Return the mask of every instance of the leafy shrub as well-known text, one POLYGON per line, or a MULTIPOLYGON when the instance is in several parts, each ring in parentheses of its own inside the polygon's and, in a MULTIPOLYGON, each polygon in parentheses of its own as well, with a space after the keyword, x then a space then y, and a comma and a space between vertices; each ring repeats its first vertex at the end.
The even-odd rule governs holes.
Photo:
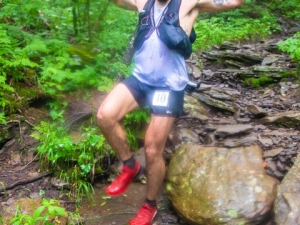
POLYGON ((300 63, 300 32, 298 32, 292 37, 287 39, 279 44, 279 49, 282 50, 282 51, 290 54, 291 59, 299 63, 300 63))
POLYGON ((196 22, 194 27, 197 35, 197 38, 193 46, 195 51, 200 50, 206 50, 212 47, 211 46, 220 44, 224 41, 231 41, 252 40, 263 39, 272 33, 280 30, 275 17, 270 14, 267 10, 257 6, 253 3, 245 5, 239 9, 223 12, 212 14, 206 14, 200 15, 200 19, 196 22))
POLYGON ((33 129, 37 131, 31 135, 37 140, 40 141, 40 145, 36 149, 40 156, 40 161, 43 168, 57 171, 60 175, 61 178, 70 183, 71 191, 78 201, 84 196, 91 196, 93 190, 90 183, 94 178, 96 169, 99 176, 103 175, 108 165, 106 159, 114 155, 110 147, 106 144, 105 139, 102 135, 99 135, 98 129, 90 127, 83 128, 82 140, 75 142, 67 133, 67 128, 61 126, 54 122, 50 123, 43 121, 33 129))
POLYGON ((27 83, 34 83, 34 76, 29 75, 30 70, 35 68, 38 66, 35 62, 31 61, 27 54, 26 50, 22 47, 20 42, 8 34, 7 28, 0 25, 0 85, 0 106, 5 112, 5 109, 9 108, 11 113, 14 110, 17 99, 20 99, 18 94, 16 94, 16 86, 22 89, 26 89, 27 83), (20 83, 24 85, 16 85, 20 83))
POLYGON ((52 199, 43 199, 42 201, 42 205, 40 206, 34 211, 32 216, 27 214, 22 214, 20 213, 20 209, 17 210, 15 217, 10 220, 9 224, 12 225, 35 225, 40 223, 38 222, 42 222, 42 224, 52 225, 55 223, 50 222, 49 219, 50 217, 55 218, 58 216, 67 216, 67 213, 64 208, 61 207, 57 205, 59 201, 52 199))
POLYGON ((271 11, 276 13, 278 16, 282 17, 291 18, 289 19, 299 20, 300 18, 300 13, 299 15, 300 9, 300 5, 298 0, 288 0, 284 1, 276 0, 268 0, 261 3, 262 4, 267 6, 265 7, 271 10, 271 11))
POLYGON ((139 146, 138 147, 138 142, 137 138, 143 136, 144 134, 140 132, 143 132, 146 125, 150 120, 149 115, 149 111, 151 111, 147 108, 145 109, 137 109, 134 111, 126 115, 124 121, 124 126, 127 133, 127 137, 128 143, 131 149, 133 150, 137 150, 139 146))
POLYGON ((2 124, 6 125, 7 123, 5 116, 3 112, 0 112, 0 126, 2 124))

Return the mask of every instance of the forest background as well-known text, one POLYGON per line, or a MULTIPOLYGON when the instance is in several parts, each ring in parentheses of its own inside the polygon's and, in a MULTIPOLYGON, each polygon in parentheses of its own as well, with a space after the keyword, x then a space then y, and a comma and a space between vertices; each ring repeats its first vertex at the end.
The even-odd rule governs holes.
MULTIPOLYGON (((43 102, 49 113, 50 117, 34 125, 32 136, 41 143, 36 150, 43 170, 52 170, 62 179, 72 183, 70 193, 79 202, 82 197, 92 197, 93 190, 92 183, 95 174, 105 174, 108 159, 113 158, 114 154, 99 131, 94 120, 80 128, 83 136, 81 141, 75 143, 69 135, 64 115, 67 104, 63 99, 65 95, 79 90, 85 93, 87 99, 90 95, 90 90, 96 89, 102 92, 110 90, 120 75, 129 76, 133 64, 127 65, 123 60, 123 56, 135 30, 137 22, 137 13, 117 8, 111 1, 105 0, 0 0, 0 129, 11 122, 24 121, 22 114, 31 103, 38 101, 43 102)), ((208 49, 225 41, 238 42, 263 40, 281 31, 280 21, 300 21, 300 0, 267 0, 261 1, 247 0, 241 8, 232 11, 217 13, 204 13, 200 15, 194 27, 197 35, 197 39, 193 46, 193 52, 200 52, 208 49)), ((143 123, 148 120, 145 110, 138 110, 125 117, 124 125, 128 133, 128 141, 133 149, 137 148, 136 134, 143 123)), ((300 32, 296 32, 290 37, 279 44, 279 49, 289 54, 292 60, 300 65, 300 32)))

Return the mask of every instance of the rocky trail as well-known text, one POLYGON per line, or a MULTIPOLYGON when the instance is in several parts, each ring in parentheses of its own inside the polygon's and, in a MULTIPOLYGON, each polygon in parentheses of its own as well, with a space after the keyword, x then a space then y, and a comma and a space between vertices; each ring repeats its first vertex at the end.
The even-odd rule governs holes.
MULTIPOLYGON (((230 148, 240 148, 250 146, 254 144, 260 147, 262 156, 262 165, 266 173, 281 183, 292 168, 300 151, 300 92, 299 85, 296 81, 295 76, 286 76, 298 74, 296 64, 291 61, 288 56, 277 50, 277 46, 282 37, 275 37, 268 40, 255 43, 235 44, 226 42, 210 51, 193 54, 187 63, 191 79, 202 82, 200 87, 195 93, 185 95, 185 114, 177 119, 171 132, 164 154, 167 165, 182 144, 187 143, 203 146, 230 148), (260 82, 259 87, 255 88, 250 85, 251 81, 254 85, 260 82)), ((38 143, 30 137, 32 125, 48 116, 46 111, 36 107, 31 107, 21 114, 22 120, 9 121, 7 125, 0 125, 0 201, 1 199, 0 214, 4 215, 8 214, 7 209, 16 200, 24 197, 37 198, 40 190, 45 190, 47 198, 61 199, 65 207, 70 210, 74 210, 74 203, 61 196, 58 188, 53 185, 53 178, 50 173, 36 179, 40 174, 37 158, 33 152, 38 143), (11 184, 11 188, 5 190, 3 189, 11 184)), ((94 91, 91 100, 84 102, 75 94, 69 104, 69 113, 78 115, 78 108, 85 119, 91 117, 105 94, 94 91)), ((156 220, 156 224, 185 224, 162 196, 162 202, 170 208, 159 214, 156 220)), ((274 224, 274 219, 271 215, 263 225, 274 224)), ((81 118, 76 118, 70 122, 74 126, 81 118)))

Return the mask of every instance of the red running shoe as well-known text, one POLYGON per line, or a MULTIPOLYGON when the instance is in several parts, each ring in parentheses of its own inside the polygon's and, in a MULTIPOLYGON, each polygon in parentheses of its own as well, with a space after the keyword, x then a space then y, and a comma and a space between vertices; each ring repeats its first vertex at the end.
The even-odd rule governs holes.
POLYGON ((140 163, 136 161, 135 167, 132 169, 127 166, 123 166, 122 169, 121 174, 106 188, 106 192, 108 195, 115 196, 122 194, 127 188, 132 181, 143 172, 144 172, 144 168, 142 167, 141 167, 140 163))
POLYGON ((146 203, 144 203, 137 214, 137 216, 129 221, 129 224, 132 225, 151 225, 154 218, 157 212, 157 208, 156 207, 154 208, 149 205, 146 203))

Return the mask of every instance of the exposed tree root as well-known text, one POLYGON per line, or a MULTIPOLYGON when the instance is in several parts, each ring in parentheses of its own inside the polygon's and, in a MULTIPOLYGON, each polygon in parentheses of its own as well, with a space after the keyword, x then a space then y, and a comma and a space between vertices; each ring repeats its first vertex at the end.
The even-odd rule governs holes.
POLYGON ((27 179, 28 180, 23 180, 15 182, 4 187, 4 186, 0 188, 0 195, 3 195, 6 194, 2 192, 6 192, 4 191, 8 190, 20 185, 23 185, 34 182, 44 177, 48 176, 52 174, 52 172, 49 172, 45 173, 35 177, 27 179))

